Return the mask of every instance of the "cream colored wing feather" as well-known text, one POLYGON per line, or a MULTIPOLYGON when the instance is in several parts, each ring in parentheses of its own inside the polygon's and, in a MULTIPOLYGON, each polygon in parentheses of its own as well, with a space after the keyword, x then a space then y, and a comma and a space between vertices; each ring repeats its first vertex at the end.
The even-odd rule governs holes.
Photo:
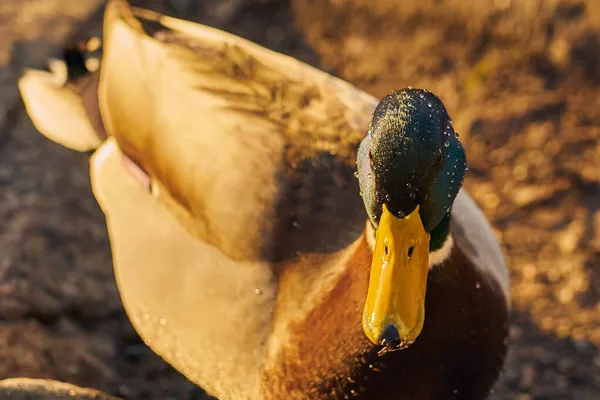
POLYGON ((268 265, 254 262, 236 262, 225 256, 215 247, 191 236, 162 203, 148 193, 123 164, 122 152, 110 137, 91 158, 92 190, 106 217, 117 283, 122 300, 130 320, 147 345, 191 380, 217 396, 225 392, 234 398, 258 398, 258 385, 260 369, 271 329, 271 321, 276 287, 271 269, 268 265))
MULTIPOLYGON (((133 12, 124 1, 114 0, 107 6, 104 30, 104 52, 100 73, 99 102, 106 128, 126 154, 150 174, 167 202, 196 237, 215 245, 234 259, 280 261, 296 251, 318 251, 321 242, 339 248, 354 239, 364 227, 364 209, 353 174, 357 146, 367 132, 369 120, 376 101, 373 97, 334 77, 289 57, 268 50, 235 36, 210 28, 165 17, 146 11, 133 12), (275 241, 298 242, 291 239, 301 225, 319 239, 299 246, 275 241), (323 200, 319 203, 313 201, 317 195, 323 200)), ((299 231, 298 238, 306 236, 306 231, 299 231)))
POLYGON ((24 74, 19 80, 18 84, 27 112, 38 131, 51 140, 73 150, 80 151, 90 151, 96 149, 101 142, 90 121, 83 104, 82 98, 67 86, 66 67, 63 63, 56 60, 51 63, 53 71, 49 72, 38 70, 26 70, 24 74))

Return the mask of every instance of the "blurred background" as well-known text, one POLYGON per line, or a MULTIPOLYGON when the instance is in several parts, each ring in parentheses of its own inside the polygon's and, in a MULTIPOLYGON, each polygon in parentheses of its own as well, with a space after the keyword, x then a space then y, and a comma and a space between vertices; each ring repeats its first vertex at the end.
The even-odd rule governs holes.
MULTIPOLYGON (((136 0, 131 3, 229 31, 328 71, 379 97, 404 86, 429 88, 443 99, 466 148, 469 165, 465 186, 490 219, 506 253, 512 276, 513 313, 508 361, 491 399, 600 399, 600 2, 593 0, 482 0, 470 3, 460 0, 136 0)), ((90 191, 87 156, 57 146, 37 133, 26 115, 15 83, 26 67, 42 68, 65 42, 101 33, 102 0, 0 0, 0 378, 21 376, 51 378, 100 389, 129 399, 205 399, 203 392, 163 362, 142 343, 127 320, 115 286, 104 219, 90 191)))

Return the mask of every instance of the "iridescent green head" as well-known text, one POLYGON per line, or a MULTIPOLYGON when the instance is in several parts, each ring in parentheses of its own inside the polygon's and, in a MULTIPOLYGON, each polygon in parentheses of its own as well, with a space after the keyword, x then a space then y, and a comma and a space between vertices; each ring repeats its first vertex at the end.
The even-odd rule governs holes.
POLYGON ((464 179, 466 168, 466 159, 464 150, 453 129, 451 120, 443 104, 438 97, 428 91, 416 89, 404 89, 391 93, 382 99, 375 109, 368 134, 360 145, 357 162, 360 188, 368 215, 374 226, 378 226, 384 203, 391 213, 399 217, 410 215, 417 205, 426 231, 431 231, 449 211, 464 179))
POLYGON ((466 172, 466 158, 464 150, 453 129, 450 117, 440 99, 429 91, 414 89, 405 89, 391 93, 382 99, 375 109, 368 134, 360 145, 357 161, 360 189, 367 213, 375 229, 375 243, 369 288, 363 316, 363 329, 372 342, 395 348, 403 347, 413 342, 421 331, 425 317, 424 308, 430 246, 434 249, 436 227, 444 227, 444 237, 447 231, 447 216, 460 189, 466 172))

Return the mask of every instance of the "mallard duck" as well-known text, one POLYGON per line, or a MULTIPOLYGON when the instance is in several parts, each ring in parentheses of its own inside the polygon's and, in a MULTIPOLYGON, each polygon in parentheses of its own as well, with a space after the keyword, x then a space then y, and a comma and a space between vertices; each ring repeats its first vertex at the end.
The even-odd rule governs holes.
POLYGON ((18 83, 28 112, 39 132, 72 149, 91 152, 91 179, 93 192, 106 217, 118 287, 129 318, 147 345, 192 381, 220 399, 483 399, 488 395, 503 366, 510 308, 509 279, 502 251, 485 216, 461 187, 467 168, 465 153, 443 102, 430 91, 410 88, 395 91, 379 100, 344 81, 295 60, 219 30, 130 7, 124 0, 111 0, 105 12, 100 70, 72 80, 65 65, 54 72, 27 71, 18 83))

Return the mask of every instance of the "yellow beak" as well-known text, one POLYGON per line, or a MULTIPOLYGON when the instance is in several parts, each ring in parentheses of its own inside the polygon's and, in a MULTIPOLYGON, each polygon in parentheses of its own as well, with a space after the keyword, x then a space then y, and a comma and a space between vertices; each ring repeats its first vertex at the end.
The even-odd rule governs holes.
POLYGON ((404 347, 412 343, 420 333, 423 327, 425 308, 425 298, 429 258, 429 247, 430 235, 425 230, 419 214, 419 206, 409 215, 403 218, 398 218, 391 214, 384 203, 379 226, 376 232, 376 239, 371 268, 369 287, 362 320, 363 329, 369 340, 376 344, 390 346, 389 332, 397 332, 399 343, 394 343, 395 347, 404 347))

